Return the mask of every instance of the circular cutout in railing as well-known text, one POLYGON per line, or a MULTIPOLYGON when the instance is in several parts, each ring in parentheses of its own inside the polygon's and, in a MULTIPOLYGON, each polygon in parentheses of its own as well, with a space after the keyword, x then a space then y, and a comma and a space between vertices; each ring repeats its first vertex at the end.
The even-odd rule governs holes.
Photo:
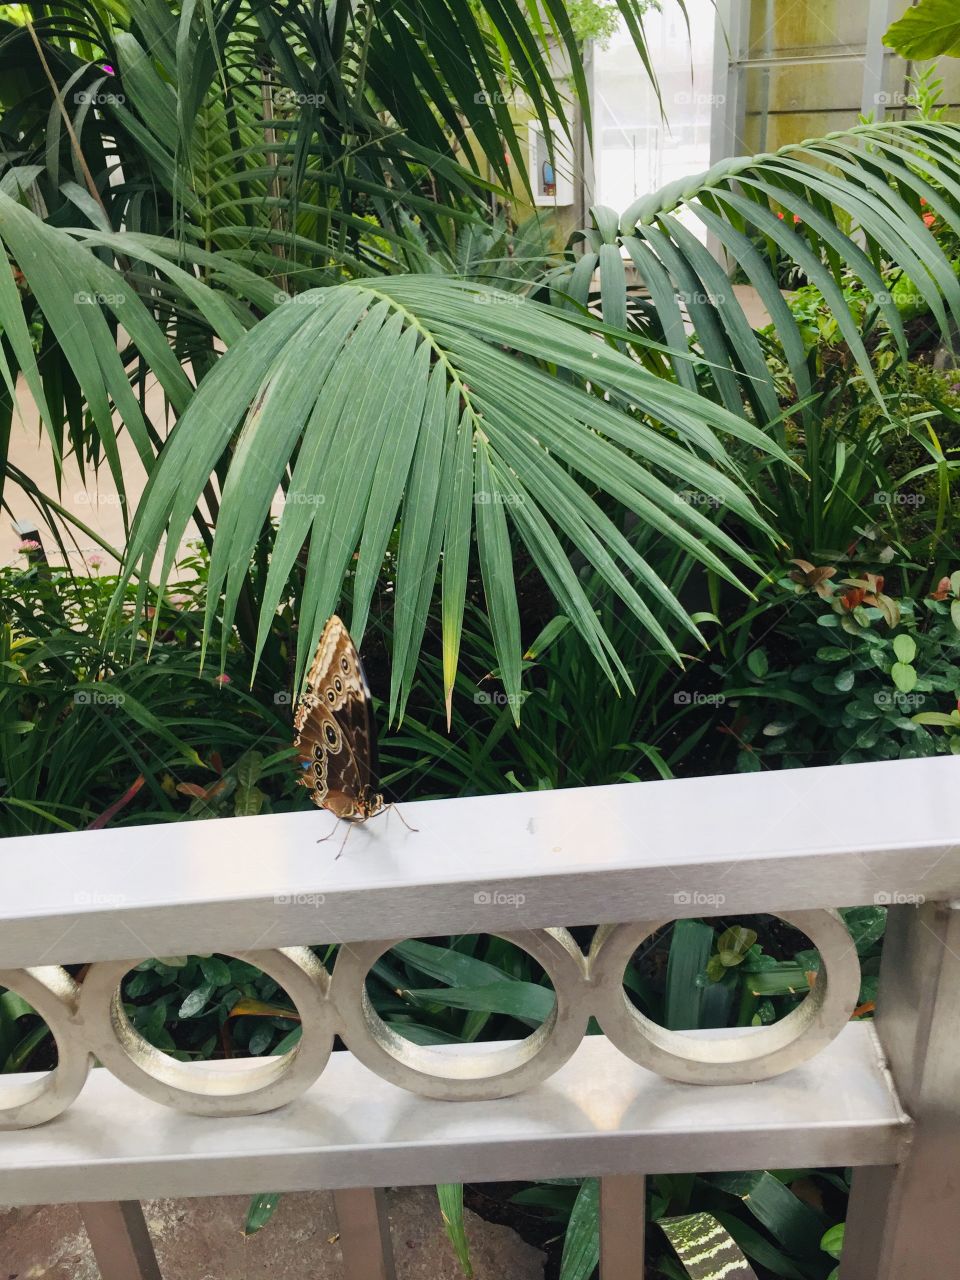
POLYGON ((556 1004, 555 990, 547 972, 533 955, 504 938, 489 933, 404 940, 396 944, 369 968, 365 985, 368 998, 390 1029, 413 1044, 429 1046, 524 1039, 550 1019, 556 1004))
POLYGON ((283 1053, 299 1041, 301 1019, 295 1004, 281 984, 248 960, 220 953, 149 958, 130 970, 122 980, 121 991, 124 1007, 132 1027, 153 1047, 185 1062, 258 1057, 283 1053))
POLYGON ((549 1077, 571 1056, 585 1033, 588 1018, 584 958, 567 930, 547 929, 491 935, 491 945, 512 945, 521 951, 531 980, 543 975, 552 987, 507 976, 495 964, 445 948, 436 940, 348 944, 341 948, 334 971, 331 996, 338 1013, 338 1029, 352 1053, 371 1070, 395 1084, 422 1095, 450 1100, 491 1099, 517 1093, 549 1077), (479 1041, 454 1052, 445 1051, 431 1031, 438 1030, 416 1020, 415 1011, 431 1002, 474 1011, 504 1015, 533 1028, 523 1039, 495 1047, 496 1040, 479 1041), (377 1013, 368 991, 368 980, 382 983, 378 997, 388 986, 398 993, 397 1019, 388 1023, 377 1013), (396 976, 421 972, 424 986, 403 986, 396 976))
POLYGON ((75 1022, 78 988, 72 977, 59 966, 46 966, 25 970, 0 971, 0 990, 4 989, 5 1023, 8 1027, 22 1022, 24 1030, 11 1044, 13 1074, 0 1074, 0 1129, 23 1128, 43 1123, 65 1111, 80 1093, 89 1071, 91 1058, 75 1022), (39 1061, 33 1051, 39 1048, 39 1061))
MULTIPOLYGON (((162 1010, 153 1027, 148 1016, 126 1009, 121 985, 133 966, 127 961, 98 963, 88 971, 80 993, 80 1012, 89 1045, 101 1062, 122 1081, 155 1101, 197 1114, 214 1115, 254 1114, 274 1109, 296 1098, 315 1081, 325 1067, 333 1045, 332 1013, 328 1001, 329 976, 322 964, 307 947, 232 954, 230 958, 264 973, 276 984, 277 1005, 248 1009, 250 1029, 240 1032, 248 1056, 198 1062, 183 1061, 167 1053, 162 1010), (288 1035, 289 1049, 265 1057, 258 1054, 285 1047, 271 1036, 271 1044, 250 1044, 255 1024, 265 1017, 277 1019, 292 1003, 300 1026, 300 1036, 288 1035)), ((203 1012, 206 986, 189 992, 179 1010, 184 1021, 203 1012)), ((210 957, 208 985, 212 992, 219 974, 210 963, 221 957, 210 957)), ((244 1012, 231 997, 231 1010, 239 1021, 244 1012)), ((127 992, 139 990, 135 977, 124 985, 127 992)))
MULTIPOLYGON (((650 1016, 652 1000, 645 987, 643 968, 634 957, 648 955, 663 930, 675 927, 677 922, 660 920, 602 927, 594 937, 589 959, 590 972, 597 993, 596 1014, 604 1033, 622 1052, 641 1065, 668 1078, 696 1084, 747 1083, 769 1078, 795 1067, 823 1049, 841 1031, 856 1005, 860 979, 856 947, 842 919, 835 911, 819 910, 784 914, 775 918, 806 937, 819 953, 819 968, 798 969, 798 993, 808 990, 801 1002, 780 1020, 751 1031, 740 1028, 696 1034, 662 1026, 650 1016)), ((760 972, 748 923, 728 920, 705 948, 706 928, 698 952, 694 932, 689 935, 689 950, 676 961, 681 965, 685 958, 692 967, 675 986, 689 993, 697 978, 704 984, 698 991, 700 1009, 711 982, 724 983, 724 971, 751 960, 760 972)), ((675 1027, 690 1022, 677 1001, 671 1011, 675 1027)), ((713 999, 715 1023, 723 1027, 717 996, 706 995, 708 1003, 713 999)))

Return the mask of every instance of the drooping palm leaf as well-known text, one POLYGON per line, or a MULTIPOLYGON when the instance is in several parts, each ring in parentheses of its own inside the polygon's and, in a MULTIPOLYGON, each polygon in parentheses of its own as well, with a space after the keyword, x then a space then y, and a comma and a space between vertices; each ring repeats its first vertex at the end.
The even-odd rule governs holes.
POLYGON ((232 447, 211 558, 206 636, 218 618, 230 627, 255 547, 264 536, 272 502, 281 488, 286 494, 259 606, 258 655, 278 605, 290 592, 291 576, 307 551, 299 611, 298 682, 325 619, 336 607, 348 571, 353 574, 352 634, 361 639, 389 541, 399 519, 398 624, 394 638, 392 708, 403 708, 426 625, 426 606, 442 556, 447 699, 452 694, 473 533, 502 678, 509 693, 519 694, 521 641, 515 582, 514 546, 521 544, 611 680, 624 668, 570 562, 573 550, 597 568, 656 648, 678 658, 677 648, 647 602, 666 604, 674 621, 696 637, 697 628, 658 573, 633 548, 596 498, 605 493, 730 582, 741 585, 733 568, 751 561, 731 538, 692 504, 678 501, 665 475, 704 493, 759 529, 766 528, 722 443, 722 434, 777 452, 749 422, 653 374, 597 337, 590 322, 569 322, 547 307, 483 286, 428 276, 399 276, 307 292, 283 304, 235 343, 199 387, 153 471, 132 532, 126 572, 143 571, 165 544, 162 583, 205 483, 228 447, 232 447))
MULTIPOLYGON (((113 227, 163 232, 172 213, 179 217, 182 235, 203 234, 207 245, 247 244, 268 266, 273 256, 312 270, 346 260, 353 274, 375 251, 371 232, 378 227, 398 235, 403 213, 415 207, 430 239, 441 245, 455 220, 481 210, 490 186, 509 189, 515 173, 527 185, 524 127, 509 101, 528 101, 552 148, 554 131, 571 136, 578 107, 589 131, 590 108, 582 53, 565 0, 502 0, 481 7, 464 0, 438 0, 425 8, 418 0, 373 0, 366 5, 319 8, 302 0, 192 0, 176 10, 157 0, 130 0, 126 18, 103 21, 96 0, 81 0, 54 15, 41 3, 27 5, 61 92, 55 111, 67 114, 110 205, 113 227), (96 112, 76 100, 76 90, 98 94, 96 112), (112 67, 109 75, 77 56, 80 50, 112 67), (104 177, 112 153, 118 162, 111 184, 104 177)), ((25 141, 56 170, 64 150, 60 121, 51 114, 45 145, 35 120, 25 141)), ((42 101, 45 84, 34 72, 35 55, 23 32, 14 27, 0 41, 0 68, 8 49, 14 61, 26 62, 42 101)), ((642 28, 643 0, 617 0, 653 80, 642 28)))
MULTIPOLYGON (((250 305, 274 306, 275 289, 223 256, 218 257, 162 239, 77 230, 73 235, 47 224, 7 193, 0 191, 0 247, 17 266, 44 319, 43 348, 39 357, 33 349, 22 300, 9 270, 0 272, 0 375, 11 399, 19 373, 37 408, 58 466, 66 450, 65 428, 77 426, 69 442, 82 469, 86 456, 105 459, 120 498, 126 493, 117 442, 118 431, 127 431, 145 468, 148 472, 163 441, 131 385, 141 364, 157 379, 175 415, 186 408, 194 386, 183 369, 163 319, 171 309, 163 294, 173 299, 194 329, 203 329, 224 344, 237 339, 254 319, 250 305), (73 386, 91 421, 75 424, 68 390, 73 386), (125 275, 104 263, 104 248, 127 265, 125 275), (229 288, 233 297, 199 280, 191 268, 204 270, 211 282, 229 288), (121 326, 128 338, 125 347, 117 341, 121 326), (51 368, 51 351, 58 357, 51 368)), ((4 451, 0 458, 0 498, 9 466, 4 451)))
MULTIPOLYGON (((692 215, 721 246, 731 271, 739 266, 772 318, 800 401, 809 400, 811 384, 801 332, 777 284, 777 263, 790 262, 822 291, 869 388, 880 398, 870 355, 841 290, 845 280, 856 279, 874 296, 878 317, 888 326, 902 359, 908 354, 903 322, 890 294, 889 268, 899 268, 915 285, 944 334, 960 322, 960 280, 924 219, 924 213, 938 216, 954 234, 960 234, 960 126, 951 123, 893 122, 864 126, 761 156, 726 159, 702 175, 680 181, 636 201, 621 217, 605 207, 593 210, 594 227, 582 233, 584 253, 553 279, 556 285, 582 305, 587 302, 594 271, 601 273, 600 305, 605 320, 620 327, 633 322, 682 350, 688 324, 710 365, 707 382, 718 400, 734 410, 745 398, 759 422, 775 422, 782 412, 761 339, 754 331, 725 271, 680 217, 692 215), (638 289, 628 290, 621 249, 625 251, 654 307, 627 318, 638 289)), ((672 372, 680 383, 693 388, 695 375, 691 364, 674 359, 672 372)))
POLYGON ((608 323, 635 329, 682 351, 691 343, 709 362, 702 370, 676 356, 660 368, 681 385, 700 390, 737 413, 741 404, 776 440, 786 443, 786 418, 794 417, 809 444, 810 493, 773 471, 783 525, 805 556, 834 546, 823 540, 822 514, 830 486, 853 499, 841 459, 824 492, 816 445, 835 383, 817 378, 802 328, 784 296, 780 279, 786 270, 798 272, 821 292, 850 354, 849 368, 868 394, 883 405, 876 354, 906 363, 910 346, 893 288, 903 277, 948 343, 960 326, 960 262, 949 260, 930 224, 942 220, 949 241, 960 233, 960 126, 946 122, 912 121, 867 125, 760 156, 724 160, 704 174, 677 182, 636 202, 621 216, 606 208, 593 209, 593 227, 581 234, 583 253, 550 276, 558 297, 596 305, 608 323), (731 281, 738 270, 772 320, 772 334, 756 331, 731 281), (719 248, 723 267, 690 228, 697 222, 719 248), (864 300, 865 315, 855 315, 847 300, 852 286, 864 300), (598 297, 591 298, 596 273, 600 282, 598 297), (636 280, 629 281, 624 256, 636 280))

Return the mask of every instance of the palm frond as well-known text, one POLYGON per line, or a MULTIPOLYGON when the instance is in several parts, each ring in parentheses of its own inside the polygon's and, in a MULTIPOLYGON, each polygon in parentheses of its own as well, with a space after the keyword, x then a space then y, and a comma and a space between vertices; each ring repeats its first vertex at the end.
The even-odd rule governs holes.
POLYGON ((770 534, 722 442, 723 434, 778 453, 751 423, 662 379, 550 308, 486 286, 431 276, 396 276, 308 291, 279 307, 232 345, 195 393, 155 467, 132 531, 126 572, 144 571, 165 545, 161 585, 205 483, 230 448, 210 569, 207 638, 217 620, 230 627, 256 545, 268 534, 271 506, 281 491, 283 502, 260 602, 256 662, 279 604, 290 595, 292 575, 303 571, 296 672, 298 682, 324 622, 352 577, 353 635, 361 638, 393 531, 400 524, 397 576, 398 623, 394 639, 392 705, 402 710, 423 639, 432 584, 442 563, 443 632, 448 700, 455 675, 473 535, 504 687, 519 696, 521 642, 515 582, 517 546, 528 555, 610 679, 625 678, 624 664, 601 626, 570 559, 575 553, 597 568, 656 648, 678 658, 676 645, 650 608, 650 598, 667 605, 675 623, 698 639, 697 627, 651 564, 638 555, 598 498, 606 493, 727 580, 741 587, 734 565, 751 567, 750 557, 694 504, 679 501, 666 476, 698 491, 770 534))
POLYGON ((933 214, 955 234, 960 233, 960 125, 911 121, 870 124, 763 155, 724 160, 700 176, 680 181, 636 201, 621 217, 608 208, 593 209, 593 226, 582 233, 583 253, 551 278, 555 289, 581 306, 588 304, 594 272, 600 273, 599 309, 605 321, 623 329, 632 325, 683 352, 690 331, 709 366, 700 371, 679 356, 672 359, 673 377, 691 390, 699 386, 736 413, 745 400, 758 423, 780 423, 783 410, 761 336, 754 330, 730 281, 737 267, 769 313, 787 362, 801 414, 808 420, 817 410, 801 331, 782 294, 778 275, 788 263, 822 291, 869 391, 881 400, 870 350, 842 292, 845 283, 856 280, 875 300, 873 322, 887 327, 900 359, 907 360, 908 346, 902 319, 891 295, 891 283, 901 272, 914 284, 944 336, 960 323, 960 279, 923 217, 933 214), (722 249, 726 270, 686 224, 695 218, 722 249), (624 255, 634 271, 639 286, 628 287, 624 255), (638 291, 650 299, 650 307, 637 306, 638 291))

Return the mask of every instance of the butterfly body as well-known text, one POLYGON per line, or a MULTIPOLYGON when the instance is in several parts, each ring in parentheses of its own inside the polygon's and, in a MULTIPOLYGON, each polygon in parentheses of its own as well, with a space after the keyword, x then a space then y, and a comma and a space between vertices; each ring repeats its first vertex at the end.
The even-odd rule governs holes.
POLYGON ((384 800, 374 784, 376 764, 376 738, 371 714, 370 695, 360 658, 344 623, 333 615, 324 628, 295 717, 296 744, 302 771, 299 781, 310 789, 312 802, 348 822, 363 822, 385 809, 384 800))

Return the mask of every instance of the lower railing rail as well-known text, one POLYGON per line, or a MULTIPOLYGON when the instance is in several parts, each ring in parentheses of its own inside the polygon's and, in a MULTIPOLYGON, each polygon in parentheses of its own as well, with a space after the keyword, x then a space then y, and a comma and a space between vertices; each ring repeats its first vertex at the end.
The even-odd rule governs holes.
POLYGON ((642 1280, 643 1182, 646 1174, 828 1165, 855 1168, 841 1280, 903 1280, 951 1273, 960 1250, 960 1082, 954 1045, 960 1012, 960 830, 953 814, 960 761, 925 761, 411 805, 416 832, 382 826, 359 835, 352 863, 326 855, 311 814, 164 828, 171 850, 161 877, 154 862, 155 828, 14 840, 25 873, 0 917, 0 986, 15 990, 43 1016, 56 1040, 59 1062, 51 1073, 0 1078, 0 1197, 8 1205, 82 1200, 81 1211, 104 1280, 158 1280, 160 1273, 138 1202, 152 1197, 327 1189, 335 1193, 345 1280, 386 1280, 394 1274, 382 1190, 384 1186, 599 1176, 602 1280, 642 1280), (685 916, 728 916, 772 910, 807 935, 820 954, 820 969, 802 1005, 773 1026, 724 1032, 670 1032, 646 1019, 626 996, 622 975, 632 956, 661 925, 685 916), (395 938, 469 932, 507 937, 542 966, 556 993, 550 1017, 523 1042, 426 1047, 403 1039, 380 1019, 365 995, 366 975, 395 938), (125 974, 147 956, 214 950, 237 955, 271 975, 298 1007, 303 1035, 294 1050, 275 1057, 211 1063, 181 1063, 149 1046, 127 1019, 118 989, 125 974), (876 1020, 850 1022, 860 986, 856 948, 840 915, 822 904, 891 903, 876 1020), (584 953, 566 928, 611 918, 584 953), (332 974, 301 941, 340 944, 332 974), (63 965, 89 964, 79 984, 63 965), (419 901, 418 926, 410 924, 413 892, 419 901))

